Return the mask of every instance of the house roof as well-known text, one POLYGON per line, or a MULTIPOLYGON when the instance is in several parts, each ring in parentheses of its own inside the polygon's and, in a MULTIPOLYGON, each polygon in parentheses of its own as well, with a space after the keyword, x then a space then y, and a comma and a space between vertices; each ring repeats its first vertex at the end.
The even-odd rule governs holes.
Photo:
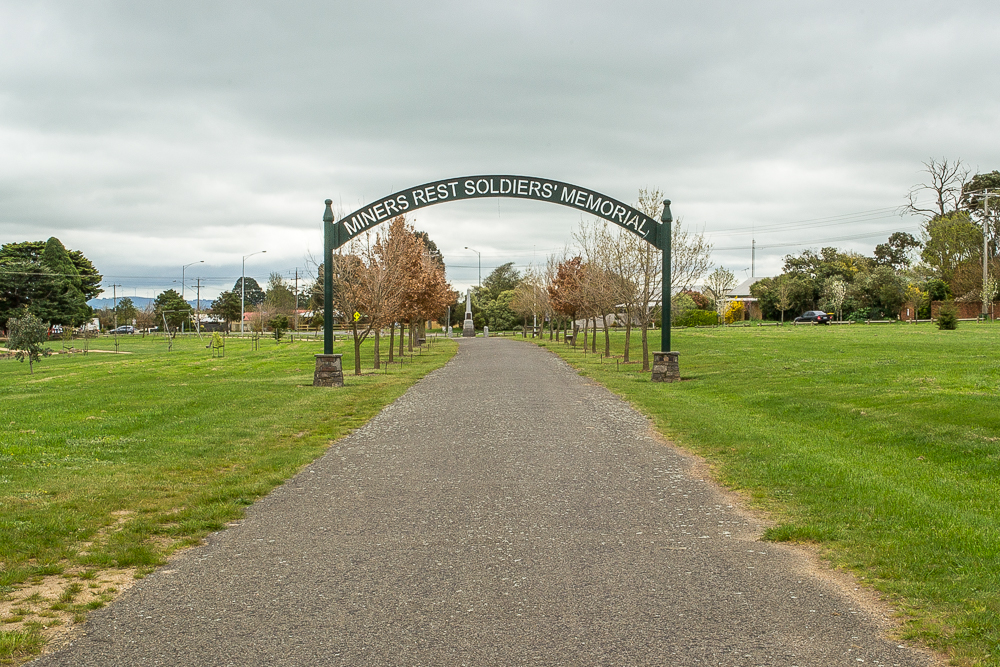
POLYGON ((728 297, 737 298, 750 297, 750 287, 755 283, 767 277, 765 276, 758 277, 753 277, 744 281, 731 290, 725 295, 728 297))

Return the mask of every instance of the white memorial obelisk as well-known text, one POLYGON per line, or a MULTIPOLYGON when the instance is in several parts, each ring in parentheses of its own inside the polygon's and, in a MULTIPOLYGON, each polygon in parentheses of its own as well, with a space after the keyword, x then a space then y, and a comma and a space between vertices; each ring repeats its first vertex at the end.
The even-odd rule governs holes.
POLYGON ((471 289, 467 290, 466 309, 465 317, 463 327, 463 337, 476 337, 471 308, 471 289))

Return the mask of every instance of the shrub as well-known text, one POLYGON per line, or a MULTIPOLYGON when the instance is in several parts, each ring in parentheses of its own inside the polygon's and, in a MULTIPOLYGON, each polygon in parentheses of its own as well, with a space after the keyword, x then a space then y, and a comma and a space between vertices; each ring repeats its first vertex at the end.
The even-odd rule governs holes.
POLYGON ((279 314, 268 320, 267 325, 271 328, 276 341, 280 341, 283 335, 289 328, 289 321, 287 315, 279 314))
POLYGON ((51 350, 42 346, 48 336, 48 323, 43 322, 33 314, 25 310, 19 317, 11 317, 8 321, 8 340, 7 347, 14 352, 17 359, 22 362, 27 359, 29 363, 29 372, 33 374, 33 364, 40 361, 43 356, 51 355, 51 350))
POLYGON ((671 304, 671 324, 677 324, 684 319, 687 313, 697 309, 697 307, 693 299, 686 292, 681 292, 673 296, 671 304))
POLYGON ((675 323, 679 326, 691 327, 698 326, 713 326, 718 324, 718 315, 715 311, 707 310, 695 310, 688 311, 683 317, 677 319, 675 323))
POLYGON ((703 293, 692 290, 682 290, 682 293, 690 297, 694 303, 696 308, 700 310, 709 310, 713 305, 711 300, 703 293))
POLYGON ((941 305, 937 320, 937 325, 940 330, 956 330, 958 325, 957 308, 952 300, 941 305))
POLYGON ((725 323, 730 324, 744 320, 744 306, 742 302, 738 301, 733 301, 728 304, 725 313, 725 323))

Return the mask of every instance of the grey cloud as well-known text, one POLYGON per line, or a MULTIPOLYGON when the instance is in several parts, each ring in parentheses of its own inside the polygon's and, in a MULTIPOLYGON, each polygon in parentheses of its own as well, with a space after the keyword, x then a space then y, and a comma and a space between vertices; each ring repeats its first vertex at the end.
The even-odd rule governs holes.
MULTIPOLYGON (((155 269, 185 263, 191 250, 215 253, 218 271, 231 274, 241 255, 271 243, 267 266, 284 269, 300 261, 307 245, 316 250, 322 199, 332 197, 349 210, 395 189, 463 173, 525 173, 580 183, 630 201, 640 187, 656 185, 668 192, 686 221, 707 231, 878 208, 899 204, 928 156, 961 157, 984 170, 998 167, 995 89, 983 83, 983 66, 996 61, 1000 12, 994 3, 840 3, 624 2, 474 3, 52 2, 0 8, 0 234, 9 239, 117 234, 121 249, 81 248, 106 271, 131 275, 128 260, 155 269)), ((440 246, 462 250, 476 239, 499 259, 531 245, 560 246, 577 219, 500 203, 506 239, 485 207, 429 209, 422 215, 440 246)), ((748 252, 717 252, 718 263, 742 262, 748 252)), ((758 256, 774 267, 785 249, 758 256)), ((893 224, 883 220, 857 224, 861 231, 893 224)), ((475 277, 463 269, 451 277, 467 283, 475 277)), ((719 247, 733 246, 727 234, 716 240, 719 247)))

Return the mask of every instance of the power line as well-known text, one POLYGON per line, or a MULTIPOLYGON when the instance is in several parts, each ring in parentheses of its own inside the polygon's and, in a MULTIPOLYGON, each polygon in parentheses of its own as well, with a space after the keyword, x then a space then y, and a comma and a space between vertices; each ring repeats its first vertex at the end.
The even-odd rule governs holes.
MULTIPOLYGON (((769 248, 817 245, 823 243, 852 240, 886 236, 892 233, 902 231, 913 231, 913 226, 905 228, 895 227, 872 232, 835 237, 830 237, 818 239, 813 239, 803 242, 788 242, 772 244, 757 244, 756 248, 760 249, 769 248)), ((740 246, 722 247, 713 247, 712 251, 744 250, 751 246, 745 245, 740 246)))
POLYGON ((776 223, 755 224, 750 231, 744 226, 728 229, 714 230, 710 233, 762 233, 774 231, 786 231, 803 228, 814 228, 849 224, 889 218, 898 216, 898 207, 886 207, 882 208, 823 217, 776 223))

